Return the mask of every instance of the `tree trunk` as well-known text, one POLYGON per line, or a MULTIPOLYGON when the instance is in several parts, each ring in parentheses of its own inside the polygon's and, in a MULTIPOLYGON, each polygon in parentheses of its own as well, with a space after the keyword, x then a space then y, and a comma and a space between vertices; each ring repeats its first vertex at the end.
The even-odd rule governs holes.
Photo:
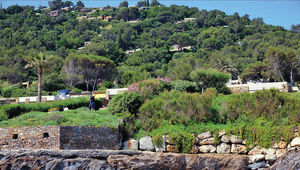
POLYGON ((86 80, 86 86, 88 92, 89 90, 89 80, 90 79, 86 80))
POLYGON ((42 94, 41 94, 42 80, 42 75, 43 71, 42 67, 39 67, 38 70, 38 102, 41 102, 42 94))

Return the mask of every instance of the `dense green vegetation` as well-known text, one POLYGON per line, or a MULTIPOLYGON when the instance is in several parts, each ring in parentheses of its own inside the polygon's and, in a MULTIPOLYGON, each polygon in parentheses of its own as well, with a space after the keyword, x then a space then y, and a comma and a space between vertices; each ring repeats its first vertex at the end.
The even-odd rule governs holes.
POLYGON ((85 108, 79 108, 81 109, 58 112, 54 112, 50 113, 46 112, 30 112, 9 120, 0 122, 0 127, 19 127, 23 126, 52 125, 76 126, 90 126, 105 127, 109 127, 116 128, 119 122, 117 117, 113 115, 106 111, 91 111, 85 108))
MULTIPOLYGON (((293 137, 294 127, 300 126, 300 104, 300 99, 298 95, 281 92, 274 90, 265 90, 252 93, 234 94, 228 95, 218 94, 215 89, 207 89, 203 94, 197 93, 191 93, 176 91, 166 91, 147 99, 139 109, 137 113, 128 113, 121 115, 125 120, 126 123, 125 128, 129 136, 132 135, 139 138, 145 135, 155 136, 168 134, 172 136, 178 136, 178 134, 197 134, 206 131, 210 131, 217 132, 224 129, 229 133, 241 136, 247 140, 248 146, 256 144, 267 147, 271 145, 274 141, 278 141, 282 138, 288 142, 293 137)), ((119 99, 125 100, 124 98, 130 99, 129 94, 124 94, 115 98, 109 107, 116 109, 121 108, 117 104, 119 99)), ((182 140, 188 140, 182 135, 182 140)), ((181 147, 181 152, 186 152, 181 147)))
MULTIPOLYGON (((236 78, 240 74, 244 80, 252 80, 267 79, 271 81, 289 81, 293 72, 292 80, 299 82, 299 43, 300 35, 298 29, 300 25, 294 25, 290 31, 278 26, 266 25, 261 18, 250 19, 248 15, 241 16, 237 13, 230 15, 218 10, 207 11, 189 7, 172 5, 168 7, 164 7, 157 1, 147 3, 143 1, 139 2, 136 7, 127 7, 126 2, 120 3, 121 9, 108 7, 104 10, 97 9, 93 10, 88 14, 82 10, 85 5, 81 2, 74 4, 69 1, 63 2, 59 0, 49 2, 50 9, 42 7, 38 9, 28 6, 23 7, 16 5, 11 6, 6 9, 0 9, 0 65, 1 90, 10 85, 25 81, 33 81, 38 79, 36 68, 25 69, 26 65, 30 64, 26 58, 36 52, 41 52, 45 55, 54 56, 47 64, 51 66, 51 71, 43 70, 42 90, 50 92, 66 88, 76 87, 83 90, 92 88, 95 80, 99 79, 103 81, 117 79, 120 87, 129 85, 135 82, 153 77, 167 77, 173 80, 184 80, 191 81, 190 73, 197 69, 215 69, 230 74, 232 78, 236 78), (74 76, 74 71, 80 70, 80 63, 76 62, 67 67, 72 62, 71 58, 92 55, 104 57, 112 61, 117 68, 115 74, 110 74, 109 68, 102 69, 103 74, 98 74, 92 78, 81 72, 75 72, 78 76, 74 76), (49 16, 50 10, 60 10, 58 17, 49 16), (114 18, 110 22, 100 19, 108 16, 114 18), (76 7, 67 11, 59 9, 72 6, 76 7), (130 54, 125 51, 139 49, 130 54), (148 6, 141 11, 137 7, 148 6), (189 21, 184 21, 185 18, 196 18, 189 21), (87 17, 80 20, 78 18, 83 16, 87 17), (135 23, 127 21, 137 20, 135 23), (80 50, 76 50, 80 47, 85 47, 80 50)), ((2 92, 2 96, 9 94, 2 92)))
POLYGON ((230 78, 235 80, 239 76, 245 81, 252 80, 287 81, 294 85, 300 81, 299 67, 300 61, 300 25, 294 25, 290 31, 278 26, 266 25, 261 18, 250 19, 248 15, 241 16, 237 13, 230 15, 218 10, 207 11, 189 7, 172 5, 167 8, 155 0, 139 2, 136 7, 128 7, 128 2, 122 2, 119 9, 106 6, 105 10, 95 9, 88 14, 81 10, 85 7, 81 0, 77 2, 74 9, 66 11, 59 8, 72 6, 71 2, 56 0, 49 3, 50 8, 35 9, 29 6, 23 7, 16 5, 0 10, 0 82, 0 88, 2 97, 34 95, 38 94, 37 87, 43 84, 39 93, 52 94, 61 89, 72 88, 74 92, 85 90, 95 90, 98 79, 103 82, 101 89, 112 88, 116 79, 119 87, 128 87, 129 92, 115 97, 111 100, 108 110, 95 112, 81 109, 62 112, 44 113, 48 111, 60 110, 64 107, 75 109, 88 106, 88 98, 80 98, 48 103, 0 106, 0 126, 69 125, 104 126, 116 126, 118 118, 123 118, 125 122, 123 126, 127 137, 139 138, 144 135, 151 135, 156 144, 160 144, 162 135, 169 135, 181 152, 188 152, 194 141, 193 135, 206 131, 217 132, 224 129, 229 133, 246 138, 248 146, 256 144, 267 147, 282 137, 288 142, 291 138, 295 127, 300 125, 300 95, 284 93, 274 90, 265 90, 254 93, 232 94, 225 84, 230 78), (28 90, 20 88, 23 81, 35 81, 28 90), (49 16, 49 11, 58 9, 60 14, 56 17, 49 16), (35 56, 46 56, 38 61, 35 56), (103 20, 108 16, 112 21, 103 20), (143 6, 148 8, 139 10, 143 6), (185 18, 190 18, 188 22, 185 18))

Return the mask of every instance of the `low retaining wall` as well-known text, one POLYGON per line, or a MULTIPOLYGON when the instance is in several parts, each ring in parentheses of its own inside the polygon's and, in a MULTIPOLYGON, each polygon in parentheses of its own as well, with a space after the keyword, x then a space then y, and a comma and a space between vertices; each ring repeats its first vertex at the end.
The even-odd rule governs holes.
MULTIPOLYGON (((237 136, 233 135, 227 135, 224 130, 219 132, 219 137, 216 142, 213 132, 207 132, 195 135, 195 142, 190 151, 188 152, 191 154, 238 154, 248 156, 250 165, 248 166, 252 169, 262 168, 266 168, 273 164, 276 160, 288 151, 288 150, 293 149, 300 147, 300 137, 295 137, 289 144, 284 141, 279 142, 274 144, 271 148, 265 148, 257 146, 256 147, 246 148, 246 141, 237 136)), ((166 152, 177 153, 179 152, 174 142, 170 140, 169 136, 163 136, 162 142, 160 146, 156 146, 153 142, 151 137, 147 136, 140 139, 139 141, 132 139, 124 142, 123 150, 139 150, 161 152, 166 152)))
POLYGON ((57 150, 72 150, 97 149, 109 149, 113 150, 120 149, 122 144, 121 141, 122 136, 120 132, 119 128, 114 129, 106 127, 92 127, 70 126, 40 126, 36 127, 26 127, 4 128, 0 128, 0 150, 23 150, 27 149, 32 150, 46 149, 57 150))
POLYGON ((59 126, 44 126, 42 127, 31 127, 9 128, 0 128, 0 150, 10 150, 31 149, 49 149, 58 150, 59 148, 59 126))

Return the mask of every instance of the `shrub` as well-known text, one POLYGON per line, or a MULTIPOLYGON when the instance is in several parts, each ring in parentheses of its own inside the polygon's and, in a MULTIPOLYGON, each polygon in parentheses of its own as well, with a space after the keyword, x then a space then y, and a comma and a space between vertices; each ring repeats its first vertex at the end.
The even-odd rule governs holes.
POLYGON ((172 84, 172 88, 173 90, 182 91, 191 92, 195 92, 199 91, 199 90, 196 83, 194 82, 187 81, 181 80, 176 80, 178 81, 173 81, 172 84))
POLYGON ((229 74, 214 70, 205 70, 199 69, 192 72, 191 72, 190 76, 192 80, 196 82, 204 88, 204 89, 209 88, 216 88, 219 93, 230 94, 230 90, 224 85, 229 81, 230 77, 230 75, 229 74))
POLYGON ((136 114, 139 108, 143 103, 143 99, 141 95, 137 93, 126 93, 118 95, 117 95, 113 97, 113 98, 110 102, 108 107, 109 111, 113 114, 120 113, 124 113, 129 112, 132 114, 136 114))
POLYGON ((176 145, 176 147, 180 152, 185 153, 189 153, 191 151, 193 144, 194 146, 195 140, 195 136, 191 134, 187 133, 174 133, 176 134, 172 134, 170 135, 171 141, 173 141, 176 145))
POLYGON ((102 85, 102 87, 109 88, 113 88, 114 87, 114 83, 110 81, 105 81, 102 85))
POLYGON ((139 116, 141 120, 142 126, 144 130, 152 130, 158 127, 163 124, 165 119, 169 124, 174 124, 178 123, 187 124, 193 121, 200 122, 210 122, 208 121, 216 122, 218 119, 218 115, 215 114, 215 112, 210 112, 211 103, 216 94, 216 90, 212 89, 208 89, 205 93, 201 94, 196 93, 176 92, 163 92, 157 97, 152 100, 146 102, 141 106, 139 116))
POLYGON ((71 93, 81 93, 83 91, 80 89, 76 88, 72 88, 71 93))
POLYGON ((163 137, 161 135, 157 134, 152 137, 153 143, 157 146, 161 146, 161 145, 163 142, 163 137))
POLYGON ((133 84, 128 87, 128 91, 131 92, 135 92, 139 93, 145 98, 152 98, 156 95, 157 95, 165 90, 170 90, 171 88, 171 86, 169 82, 161 81, 163 80, 151 79, 147 79, 149 80, 144 80, 133 84))
POLYGON ((12 96, 12 93, 18 89, 18 86, 17 85, 14 85, 10 86, 3 88, 1 92, 3 93, 1 94, 2 96, 7 98, 12 96))
POLYGON ((5 105, 0 107, 0 120, 3 120, 10 119, 17 116, 21 115, 21 114, 33 111, 46 112, 51 108, 59 108, 59 110, 63 110, 64 107, 68 107, 70 109, 76 109, 82 107, 88 107, 89 103, 88 99, 85 97, 81 97, 79 98, 73 98, 65 100, 51 102, 39 103, 21 104, 5 105))

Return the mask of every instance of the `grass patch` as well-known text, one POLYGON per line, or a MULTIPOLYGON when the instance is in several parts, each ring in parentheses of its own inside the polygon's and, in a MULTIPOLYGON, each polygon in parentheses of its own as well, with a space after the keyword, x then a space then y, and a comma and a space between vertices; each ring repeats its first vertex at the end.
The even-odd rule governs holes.
POLYGON ((91 111, 85 108, 81 108, 79 109, 60 112, 54 112, 50 113, 46 112, 29 112, 9 120, 0 122, 0 127, 13 127, 32 126, 36 126, 53 125, 76 126, 85 126, 108 127, 117 127, 118 123, 118 117, 111 114, 106 110, 96 111, 91 111))

